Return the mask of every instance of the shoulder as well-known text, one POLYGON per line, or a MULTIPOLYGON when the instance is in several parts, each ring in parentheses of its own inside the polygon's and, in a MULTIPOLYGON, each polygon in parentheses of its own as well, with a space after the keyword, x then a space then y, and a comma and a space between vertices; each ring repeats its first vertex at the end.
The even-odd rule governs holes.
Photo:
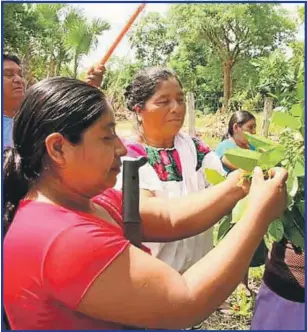
POLYGON ((197 151, 200 153, 206 154, 210 152, 211 150, 211 149, 204 141, 197 137, 191 137, 193 142, 195 146, 197 151))
POLYGON ((219 143, 219 144, 216 149, 216 154, 220 157, 222 157, 228 149, 235 148, 236 146, 236 145, 231 139, 227 139, 219 143))

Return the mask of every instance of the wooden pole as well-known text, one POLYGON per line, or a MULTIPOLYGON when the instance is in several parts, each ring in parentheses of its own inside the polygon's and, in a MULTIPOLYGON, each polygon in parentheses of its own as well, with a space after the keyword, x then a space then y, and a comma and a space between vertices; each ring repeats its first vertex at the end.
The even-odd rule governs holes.
POLYGON ((196 135, 195 124, 195 103, 194 96, 192 92, 188 92, 187 95, 187 104, 188 122, 188 131, 189 135, 194 136, 196 135))
POLYGON ((99 64, 103 66, 104 66, 112 54, 115 49, 127 32, 137 17, 144 8, 146 4, 144 3, 139 6, 126 24, 118 36, 105 55, 101 60, 99 64))
POLYGON ((267 137, 268 137, 270 123, 270 119, 272 115, 273 111, 273 98, 269 97, 265 97, 264 104, 264 116, 261 131, 262 136, 267 137))

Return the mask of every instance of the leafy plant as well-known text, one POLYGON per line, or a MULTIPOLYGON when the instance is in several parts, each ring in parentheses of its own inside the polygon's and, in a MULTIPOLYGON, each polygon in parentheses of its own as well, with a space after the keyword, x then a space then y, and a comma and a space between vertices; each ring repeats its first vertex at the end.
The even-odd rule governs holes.
MULTIPOLYGON (((282 217, 271 224, 265 237, 265 241, 268 246, 272 242, 278 242, 284 237, 292 243, 297 248, 304 249, 304 213, 305 199, 304 193, 305 159, 304 154, 305 150, 304 143, 304 111, 303 104, 304 94, 303 75, 302 74, 296 88, 297 102, 286 112, 274 111, 271 121, 277 125, 283 127, 279 138, 279 142, 277 143, 263 137, 246 133, 246 136, 255 147, 257 151, 252 151, 239 148, 231 149, 225 154, 228 160, 237 167, 246 171, 245 177, 250 178, 253 170, 255 166, 260 166, 267 176, 269 176, 268 170, 275 166, 280 166, 285 167, 288 171, 287 189, 288 197, 288 203, 287 208, 282 217)), ((237 203, 232 212, 231 221, 229 216, 221 221, 218 233, 218 239, 223 238, 232 225, 241 219, 245 212, 247 204, 248 196, 237 203)), ((211 170, 206 170, 206 176, 208 181, 214 185, 222 181, 221 176, 216 174, 211 170)))

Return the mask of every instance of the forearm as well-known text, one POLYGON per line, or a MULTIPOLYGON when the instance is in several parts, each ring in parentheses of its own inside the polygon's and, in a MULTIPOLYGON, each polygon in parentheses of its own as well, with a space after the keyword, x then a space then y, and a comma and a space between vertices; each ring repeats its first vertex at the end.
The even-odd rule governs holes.
POLYGON ((234 206, 244 195, 242 189, 235 184, 226 181, 218 185, 201 191, 197 193, 192 193, 186 196, 168 199, 157 197, 143 197, 141 194, 140 207, 140 211, 143 222, 142 225, 144 238, 148 241, 160 241, 165 242, 180 239, 198 234, 210 228, 226 214, 230 212, 234 206))
POLYGON ((206 256, 187 271, 183 276, 190 293, 191 302, 183 311, 189 310, 190 312, 186 314, 191 316, 193 312, 202 320, 208 317, 231 294, 243 278, 249 265, 253 255, 261 240, 266 230, 266 223, 263 222, 263 217, 258 214, 247 214, 227 235, 216 248, 209 252, 206 256))

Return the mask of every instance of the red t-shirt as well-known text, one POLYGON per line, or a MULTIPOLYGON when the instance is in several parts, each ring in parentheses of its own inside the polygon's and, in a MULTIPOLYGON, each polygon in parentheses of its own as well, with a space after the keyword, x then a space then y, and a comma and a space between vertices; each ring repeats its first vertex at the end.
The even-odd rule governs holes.
MULTIPOLYGON (((129 245, 129 241, 124 238, 123 229, 90 215, 46 203, 26 200, 21 202, 11 226, 4 240, 4 303, 8 318, 12 329, 35 330, 72 330, 123 329, 121 325, 110 322, 94 319, 75 310, 82 298, 97 276, 105 270, 129 245)), ((121 212, 121 194, 112 189, 93 199, 96 203, 104 207, 115 220, 122 223, 121 212)))

